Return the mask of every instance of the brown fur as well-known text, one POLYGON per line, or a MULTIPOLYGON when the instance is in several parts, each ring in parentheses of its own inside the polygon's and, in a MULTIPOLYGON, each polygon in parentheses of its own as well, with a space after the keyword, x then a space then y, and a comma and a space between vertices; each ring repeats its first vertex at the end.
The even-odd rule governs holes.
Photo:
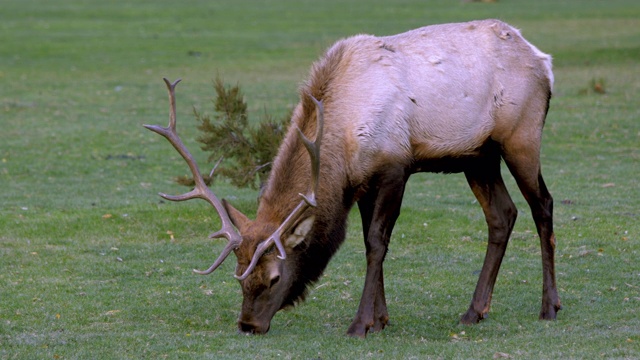
POLYGON ((249 277, 241 282, 244 299, 239 324, 240 331, 262 333, 268 331, 271 318, 278 310, 304 299, 308 285, 316 281, 345 238, 346 221, 350 208, 357 202, 362 216, 367 258, 367 275, 359 309, 348 331, 350 335, 365 336, 367 332, 381 330, 388 321, 382 272, 382 265, 393 227, 398 216, 405 184, 410 174, 420 171, 439 172, 463 172, 485 213, 489 227, 489 249, 471 305, 461 321, 465 323, 477 322, 485 316, 489 308, 494 283, 517 213, 500 176, 500 159, 504 159, 529 203, 541 238, 544 274, 542 318, 553 319, 560 307, 553 268, 552 200, 540 175, 539 153, 542 130, 553 83, 550 58, 525 41, 516 30, 501 22, 492 20, 461 24, 449 24, 424 28, 384 38, 362 35, 340 41, 313 65, 308 81, 300 87, 300 102, 294 111, 290 128, 281 146, 260 203, 256 220, 250 221, 229 207, 231 217, 243 236, 243 243, 237 251, 239 274, 246 269, 258 245, 274 231, 300 201, 299 194, 308 192, 311 175, 309 156, 297 136, 298 127, 311 140, 316 135, 317 110, 311 96, 323 102, 325 123, 320 155, 320 178, 316 208, 310 208, 300 220, 315 216, 312 228, 302 243, 288 246, 286 260, 277 260, 275 252, 265 254, 249 277))

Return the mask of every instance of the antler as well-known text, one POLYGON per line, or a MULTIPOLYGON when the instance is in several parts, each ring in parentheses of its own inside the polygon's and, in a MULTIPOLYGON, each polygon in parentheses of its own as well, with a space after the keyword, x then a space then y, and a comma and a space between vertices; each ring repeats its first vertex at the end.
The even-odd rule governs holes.
MULTIPOLYGON (((222 228, 218 231, 210 235, 209 238, 225 238, 229 241, 221 254, 213 264, 206 271, 193 270, 196 274, 206 275, 212 273, 228 256, 231 252, 239 247, 242 241, 242 237, 235 230, 227 212, 223 205, 213 192, 207 186, 193 157, 176 132, 176 112, 175 87, 182 80, 179 79, 172 83, 168 79, 163 78, 169 92, 170 108, 170 121, 168 127, 163 127, 156 125, 143 125, 144 127, 161 135, 167 139, 184 159, 187 163, 193 175, 195 183, 194 189, 187 193, 181 195, 173 196, 162 193, 158 194, 165 199, 172 201, 183 201, 198 198, 202 199, 210 203, 216 210, 222 222, 222 228)), ((219 160, 212 170, 210 175, 211 177, 219 163, 219 160)))
POLYGON ((235 275, 236 279, 241 280, 246 279, 253 270, 262 256, 271 246, 275 245, 279 253, 278 258, 284 260, 286 256, 285 250, 280 238, 285 233, 291 229, 298 221, 302 215, 308 208, 317 206, 316 195, 318 186, 320 159, 319 153, 323 130, 324 119, 323 118, 324 110, 322 102, 310 96, 316 106, 317 114, 317 125, 315 141, 311 141, 297 128, 299 138, 305 146, 310 156, 311 162, 311 189, 305 194, 299 194, 302 198, 302 200, 271 236, 258 245, 254 254, 251 262, 245 272, 240 276, 235 275))

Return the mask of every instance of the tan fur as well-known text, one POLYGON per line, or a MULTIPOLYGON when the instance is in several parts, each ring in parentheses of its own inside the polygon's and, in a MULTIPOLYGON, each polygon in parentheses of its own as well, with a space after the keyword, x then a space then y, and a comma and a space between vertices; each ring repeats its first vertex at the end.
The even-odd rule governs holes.
MULTIPOLYGON (((350 207, 366 190, 371 178, 390 165, 406 167, 411 172, 429 168, 428 164, 446 159, 461 159, 479 156, 488 142, 510 147, 512 158, 538 150, 548 99, 553 83, 551 58, 526 41, 517 30, 498 20, 486 20, 467 23, 429 26, 393 36, 382 37, 359 35, 336 42, 313 66, 307 82, 300 87, 300 102, 294 111, 290 128, 279 150, 260 203, 256 221, 248 223, 241 219, 244 242, 237 252, 240 274, 249 262, 258 243, 270 235, 300 201, 299 193, 306 193, 310 185, 310 163, 308 154, 297 137, 296 127, 313 141, 317 124, 316 107, 309 96, 322 101, 324 108, 324 135, 320 151, 320 177, 317 208, 308 210, 315 218, 316 233, 307 227, 305 233, 321 234, 337 216, 346 216, 350 207)), ((251 314, 253 291, 269 278, 260 274, 282 272, 283 282, 293 283, 298 275, 290 272, 303 266, 290 258, 281 263, 272 255, 267 255, 247 280, 242 283, 245 300, 240 328, 254 326, 257 332, 269 330, 266 315, 260 321, 251 314), (281 268, 275 268, 272 263, 277 261, 281 268)), ((284 284, 282 290, 275 291, 267 312, 279 310, 277 301, 287 301, 284 284)), ((309 240, 307 241, 335 241, 336 248, 343 239, 309 240)))
MULTIPOLYGON (((530 128, 535 132, 542 128, 539 124, 513 123, 514 118, 524 119, 515 112, 527 112, 526 103, 533 93, 545 91, 553 84, 550 58, 523 39, 517 30, 497 20, 488 20, 469 23, 431 26, 388 37, 361 35, 340 41, 330 48, 325 56, 314 64, 309 80, 300 90, 302 102, 294 114, 293 122, 311 136, 315 130, 315 110, 307 95, 312 95, 324 102, 326 111, 324 155, 331 158, 321 162, 340 161, 339 167, 347 173, 351 183, 364 182, 371 171, 385 161, 399 161, 409 163, 426 159, 475 155, 479 147, 490 138, 500 141, 509 137, 519 128, 530 128)), ((337 181, 334 186, 341 186, 343 182, 337 181)))

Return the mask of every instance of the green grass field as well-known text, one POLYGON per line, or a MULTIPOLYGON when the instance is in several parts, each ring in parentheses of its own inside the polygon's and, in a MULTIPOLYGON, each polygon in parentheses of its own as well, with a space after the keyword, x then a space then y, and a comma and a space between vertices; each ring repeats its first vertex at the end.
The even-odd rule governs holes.
MULTIPOLYGON (((456 0, 350 1, 120 1, 68 0, 52 1, 4 0, 0 8, 0 359, 225 358, 277 359, 436 358, 510 359, 640 358, 640 3, 634 0, 551 1, 503 0, 490 4, 456 0), (203 202, 169 203, 160 201, 157 192, 184 192, 171 178, 189 171, 166 141, 141 127, 142 123, 167 123, 169 106, 162 78, 184 78, 178 89, 179 131, 204 168, 206 155, 198 151, 193 106, 206 113, 212 109, 213 79, 219 73, 228 83, 240 83, 255 119, 264 111, 280 116, 296 103, 297 89, 313 61, 336 39, 357 33, 392 34, 429 24, 499 17, 521 29, 526 38, 553 57, 556 83, 544 137, 543 173, 555 200, 558 287, 564 307, 554 322, 537 321, 541 292, 541 271, 538 239, 527 207, 509 175, 505 177, 521 213, 497 281, 490 317, 474 327, 457 324, 469 303, 485 251, 486 231, 483 216, 462 175, 418 174, 411 179, 385 264, 388 302, 392 325, 362 341, 344 336, 358 306, 366 265, 358 213, 353 211, 346 242, 302 305, 276 315, 268 336, 241 336, 235 330, 242 297, 230 261, 209 277, 193 275, 190 269, 207 267, 224 245, 205 238, 217 227, 218 219, 203 202)), ((236 189, 220 181, 214 191, 251 215, 255 212, 256 191, 236 189)))

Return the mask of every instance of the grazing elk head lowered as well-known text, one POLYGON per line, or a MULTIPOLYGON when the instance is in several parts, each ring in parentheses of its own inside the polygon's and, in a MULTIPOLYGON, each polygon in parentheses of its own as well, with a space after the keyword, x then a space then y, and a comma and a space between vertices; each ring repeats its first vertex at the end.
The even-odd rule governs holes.
POLYGON ((489 240, 486 256, 471 303, 460 322, 472 324, 483 319, 489 311, 493 288, 517 214, 500 174, 500 161, 504 160, 530 207, 539 234, 542 251, 543 285, 541 319, 555 319, 560 306, 555 280, 554 261, 555 241, 552 222, 552 199, 541 176, 539 156, 542 132, 553 84, 551 58, 526 41, 517 30, 497 20, 429 26, 393 36, 381 37, 361 35, 339 41, 313 66, 308 81, 300 88, 300 102, 294 111, 290 128, 281 145, 259 204, 256 219, 252 221, 228 203, 220 200, 205 184, 197 164, 176 133, 175 84, 166 80, 171 104, 169 126, 144 125, 168 139, 188 164, 196 183, 192 191, 178 196, 160 195, 176 202, 200 197, 210 203, 220 215, 222 228, 210 236, 227 238, 228 244, 209 269, 195 273, 210 275, 233 251, 237 259, 236 276, 242 286, 243 304, 238 324, 240 332, 266 333, 276 312, 303 299, 309 284, 317 280, 344 239, 348 212, 356 202, 361 214, 367 257, 366 279, 358 311, 348 330, 348 335, 364 337, 369 332, 382 330, 388 322, 382 267, 394 225, 399 214, 406 181, 415 172, 463 172, 486 217, 489 240))
MULTIPOLYGON (((291 253, 303 240, 312 227, 315 217, 307 209, 317 207, 316 198, 319 173, 319 151, 323 130, 323 104, 311 97, 317 109, 317 122, 315 140, 311 141, 297 128, 297 134, 301 142, 306 148, 310 157, 311 178, 307 194, 298 193, 300 200, 282 222, 251 221, 243 214, 226 202, 220 200, 207 186, 194 159, 177 134, 176 127, 175 87, 181 80, 172 83, 165 78, 164 80, 169 92, 170 104, 170 122, 168 127, 153 125, 145 125, 145 127, 165 137, 180 154, 187 163, 194 177, 195 189, 178 197, 160 193, 163 198, 173 201, 181 201, 199 198, 207 201, 215 208, 221 219, 222 229, 210 235, 210 238, 226 238, 228 242, 218 259, 205 271, 194 270, 196 274, 207 275, 217 269, 231 252, 235 251, 238 261, 235 278, 241 281, 244 295, 243 312, 239 325, 240 331, 254 333, 265 333, 269 330, 270 320, 277 311, 286 306, 291 305, 302 296, 306 287, 306 283, 294 285, 296 272, 291 266, 296 264, 287 258, 287 252, 291 253), (255 244, 250 252, 244 251, 248 248, 242 244, 255 244), (237 227, 240 233, 236 232, 233 225, 237 227)), ((212 177, 216 167, 209 173, 212 177)))

